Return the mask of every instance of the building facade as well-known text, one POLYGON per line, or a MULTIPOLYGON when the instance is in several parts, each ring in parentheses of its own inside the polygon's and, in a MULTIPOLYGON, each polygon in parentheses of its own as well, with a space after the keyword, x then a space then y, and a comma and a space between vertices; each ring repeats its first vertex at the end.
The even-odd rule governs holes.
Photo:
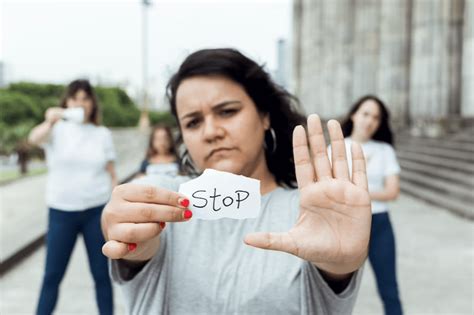
POLYGON ((339 117, 345 114, 352 103, 358 98, 366 94, 375 94, 384 100, 390 109, 396 125, 402 127, 419 125, 426 122, 439 124, 448 130, 469 123, 474 114, 474 0, 294 0, 293 11, 293 60, 292 89, 299 97, 306 113, 316 112, 324 118, 339 117))

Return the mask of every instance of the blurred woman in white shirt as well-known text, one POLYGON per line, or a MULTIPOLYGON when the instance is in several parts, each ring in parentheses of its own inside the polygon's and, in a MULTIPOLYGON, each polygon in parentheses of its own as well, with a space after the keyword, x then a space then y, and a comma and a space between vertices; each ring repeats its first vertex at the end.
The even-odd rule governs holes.
MULTIPOLYGON (((365 155, 369 190, 372 201, 372 217, 371 236, 369 248, 369 260, 375 275, 379 294, 384 304, 385 314, 402 314, 402 308, 399 296, 396 275, 396 262, 395 239, 388 211, 388 202, 397 199, 400 189, 399 177, 400 169, 393 146, 393 135, 389 125, 389 112, 384 103, 378 98, 369 94, 359 99, 352 107, 342 125, 342 130, 345 138, 346 148, 350 148, 352 140, 361 144, 365 155)), ((352 151, 346 150, 349 157, 352 151)))
POLYGON ((179 167, 177 161, 178 160, 174 141, 171 129, 170 127, 163 125, 156 125, 151 131, 147 150, 145 158, 142 162, 137 176, 150 175, 165 175, 174 176, 179 173, 179 167))
POLYGON ((115 153, 111 133, 106 127, 99 125, 99 109, 93 86, 86 80, 75 80, 69 84, 59 107, 49 108, 45 115, 45 121, 37 126, 30 132, 29 139, 30 143, 42 146, 45 150, 48 169, 48 179, 46 193, 46 202, 49 209, 46 267, 36 314, 51 314, 56 306, 59 288, 76 241, 78 234, 82 234, 86 246, 90 268, 95 283, 97 304, 100 314, 113 314, 112 286, 108 273, 107 260, 101 250, 104 240, 100 226, 100 218, 104 206, 109 200, 112 188, 117 184, 114 165, 115 153))

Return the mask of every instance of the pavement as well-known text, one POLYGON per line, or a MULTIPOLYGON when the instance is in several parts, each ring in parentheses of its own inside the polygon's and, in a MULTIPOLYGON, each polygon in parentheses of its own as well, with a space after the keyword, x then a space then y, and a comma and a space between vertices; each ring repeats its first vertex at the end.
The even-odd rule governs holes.
MULTIPOLYGON (((396 236, 398 259, 398 276, 402 302, 406 314, 474 314, 473 298, 474 272, 473 258, 474 222, 458 217, 447 211, 406 195, 402 195, 399 199, 391 205, 391 217, 396 236)), ((1 295, 0 314, 30 314, 34 311, 38 297, 44 265, 45 251, 44 245, 19 265, 5 274, 1 281, 0 290, 1 295)), ((89 271, 83 242, 81 238, 76 246, 66 275, 61 287, 56 314, 96 314, 93 283, 89 271)), ((355 315, 383 314, 382 306, 377 294, 371 268, 369 264, 365 268, 361 288, 354 312, 355 315)), ((124 307, 121 297, 121 293, 116 287, 115 296, 116 314, 124 314, 124 307)))

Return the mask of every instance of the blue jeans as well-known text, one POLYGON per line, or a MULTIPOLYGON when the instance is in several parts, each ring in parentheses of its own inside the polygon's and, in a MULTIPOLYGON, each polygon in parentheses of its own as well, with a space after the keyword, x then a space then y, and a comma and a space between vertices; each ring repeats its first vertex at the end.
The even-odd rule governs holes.
POLYGON ((63 211, 51 208, 49 210, 49 223, 47 237, 46 241, 47 245, 46 266, 39 301, 36 314, 51 314, 55 307, 58 296, 59 287, 64 275, 77 238, 78 234, 82 233, 87 250, 90 269, 95 283, 96 298, 100 314, 113 314, 113 297, 111 281, 109 277, 107 259, 102 253, 101 247, 105 242, 101 231, 100 222, 101 215, 104 205, 81 211, 63 211))
POLYGON ((369 259, 376 278, 378 291, 384 306, 385 314, 389 315, 396 314, 402 314, 402 307, 400 302, 396 277, 396 261, 395 242, 394 235, 388 212, 377 213, 372 215, 372 223, 371 236, 369 248, 369 259))

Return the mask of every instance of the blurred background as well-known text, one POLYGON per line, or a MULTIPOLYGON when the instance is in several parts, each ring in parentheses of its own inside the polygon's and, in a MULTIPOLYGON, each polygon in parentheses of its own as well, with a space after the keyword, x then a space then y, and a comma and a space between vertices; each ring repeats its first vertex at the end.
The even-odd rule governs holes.
MULTIPOLYGON (((43 121, 45 109, 57 105, 67 83, 77 78, 88 78, 97 89, 104 125, 111 128, 118 156, 117 167, 119 179, 125 181, 136 172, 144 155, 150 126, 158 123, 175 124, 164 96, 167 80, 187 54, 201 48, 234 47, 261 63, 277 82, 300 98, 302 112, 319 114, 323 119, 341 118, 357 98, 368 93, 378 95, 389 107, 396 136, 396 152, 402 168, 401 197, 391 205, 390 213, 395 231, 399 290, 407 314, 474 314, 474 280, 474 0, 173 0, 83 0, 44 1, 0 0, 0 191, 1 275, 0 314, 32 314, 36 306, 44 268, 47 213, 44 196, 47 171, 42 150, 27 145, 26 137, 33 126, 43 121)), ((81 239, 76 246, 63 283, 57 310, 58 314, 96 314, 93 282, 88 270, 84 246, 81 239)), ((354 314, 383 314, 371 268, 367 265, 354 314)), ((114 290, 117 314, 124 313, 119 290, 114 290)))

